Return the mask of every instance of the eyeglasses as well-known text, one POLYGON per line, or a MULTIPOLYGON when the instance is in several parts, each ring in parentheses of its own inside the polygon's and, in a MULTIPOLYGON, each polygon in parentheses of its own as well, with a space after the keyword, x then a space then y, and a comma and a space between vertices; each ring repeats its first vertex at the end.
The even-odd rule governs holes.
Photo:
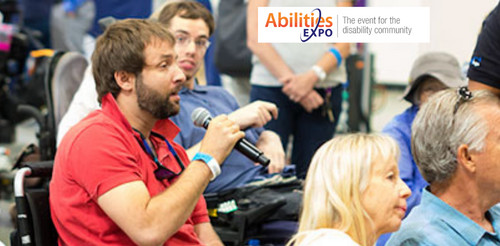
POLYGON ((161 181, 162 180, 166 179, 166 180, 170 181, 175 177, 181 174, 184 169, 183 167, 179 173, 176 173, 162 165, 160 162, 155 161, 156 165, 157 163, 157 168, 154 172, 155 176, 156 179, 161 181))
MULTIPOLYGON (((176 45, 178 45, 182 47, 185 47, 189 45, 193 40, 189 35, 183 34, 177 34, 175 35, 176 41, 176 45)), ((210 45, 210 41, 204 38, 199 38, 194 40, 195 46, 198 52, 199 51, 205 51, 210 45)))
POLYGON ((157 166, 156 170, 154 172, 156 179, 160 181, 165 179, 169 181, 175 177, 179 176, 183 172, 185 168, 182 161, 179 157, 174 149, 170 143, 161 135, 151 131, 151 135, 159 138, 163 140, 167 145, 170 151, 175 158, 181 169, 178 173, 176 173, 164 166, 157 158, 153 153, 150 147, 142 133, 135 129, 132 130, 136 131, 140 136, 142 141, 137 140, 141 146, 144 150, 153 160, 157 166))
POLYGON ((464 102, 468 101, 473 97, 472 93, 466 86, 462 86, 457 89, 457 93, 458 97, 457 101, 455 104, 453 114, 454 115, 456 114, 459 108, 464 102))

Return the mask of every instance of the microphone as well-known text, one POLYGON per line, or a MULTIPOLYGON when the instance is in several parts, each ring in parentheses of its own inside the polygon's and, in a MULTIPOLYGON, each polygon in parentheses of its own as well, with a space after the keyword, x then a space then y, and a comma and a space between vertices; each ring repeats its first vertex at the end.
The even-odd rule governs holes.
MULTIPOLYGON (((264 155, 262 151, 255 147, 254 145, 244 138, 242 138, 236 143, 234 148, 251 160, 265 166, 269 164, 270 160, 264 155)), ((207 129, 209 124, 212 119, 210 112, 206 109, 202 107, 198 107, 192 112, 191 117, 192 120, 195 125, 207 129)))

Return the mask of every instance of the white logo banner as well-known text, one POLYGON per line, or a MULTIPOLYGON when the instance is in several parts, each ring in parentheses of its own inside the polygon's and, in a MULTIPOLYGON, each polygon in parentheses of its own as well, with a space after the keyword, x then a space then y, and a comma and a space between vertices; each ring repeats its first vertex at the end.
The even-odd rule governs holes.
POLYGON ((356 43, 425 43, 430 41, 430 7, 258 7, 258 43, 335 43, 339 42, 356 43))

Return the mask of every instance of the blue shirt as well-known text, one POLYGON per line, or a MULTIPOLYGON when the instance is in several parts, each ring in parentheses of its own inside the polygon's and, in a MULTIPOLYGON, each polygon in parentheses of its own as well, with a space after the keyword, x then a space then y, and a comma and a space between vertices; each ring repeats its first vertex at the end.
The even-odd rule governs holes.
MULTIPOLYGON (((238 109, 239 107, 234 97, 221 87, 215 86, 203 86, 195 85, 193 91, 183 87, 179 94, 181 99, 179 114, 170 118, 181 130, 174 140, 185 148, 189 148, 202 140, 206 131, 204 128, 195 126, 191 120, 191 114, 193 110, 199 107, 204 107, 209 111, 213 117, 222 114, 228 114, 238 109)), ((264 167, 255 164, 246 157, 234 149, 226 159, 221 167, 222 172, 214 181, 210 182, 204 193, 218 192, 227 189, 239 187, 249 182, 259 178, 267 172, 264 167)), ((255 144, 264 128, 250 128, 245 131, 246 139, 255 144)))
MULTIPOLYGON (((382 132, 390 136, 395 139, 400 149, 400 156, 398 164, 400 172, 401 179, 405 182, 412 192, 411 196, 407 200, 407 211, 405 216, 407 216, 413 208, 420 203, 422 189, 428 185, 427 183, 420 173, 412 155, 411 146, 411 127, 415 117, 419 109, 417 105, 413 105, 400 114, 395 116, 383 129, 382 132)), ((377 242, 376 246, 383 246, 389 238, 391 234, 390 233, 381 235, 377 242)))
MULTIPOLYGON (((50 18, 51 11, 52 5, 53 5, 55 1, 53 0, 20 0, 18 1, 21 12, 22 10, 24 20, 35 20, 39 21, 43 20, 48 22, 50 18)), ((17 23, 14 21, 20 21, 16 19, 12 22, 17 23)), ((5 18, 4 21, 5 23, 5 18)))
POLYGON ((408 206, 406 215, 408 215, 412 208, 420 203, 422 189, 428 185, 428 184, 420 173, 412 155, 411 146, 411 126, 418 111, 418 106, 413 105, 402 113, 396 116, 383 128, 382 132, 390 136, 397 141, 401 153, 398 164, 401 178, 408 186, 412 192, 411 196, 407 199, 407 206, 408 206))
POLYGON ((92 28, 89 32, 92 36, 96 37, 103 32, 99 26, 98 21, 102 18, 110 16, 114 17, 117 19, 135 18, 144 19, 149 17, 152 11, 152 1, 123 0, 97 0, 93 2, 95 2, 96 14, 92 28))
POLYGON ((491 233, 482 228, 476 223, 425 189, 423 190, 421 204, 415 208, 403 222, 401 227, 398 232, 393 233, 390 239, 387 243, 388 246, 397 245, 454 245, 452 246, 471 245, 485 246, 490 245, 500 245, 500 205, 495 205, 486 212, 486 217, 491 223, 496 233, 491 233))

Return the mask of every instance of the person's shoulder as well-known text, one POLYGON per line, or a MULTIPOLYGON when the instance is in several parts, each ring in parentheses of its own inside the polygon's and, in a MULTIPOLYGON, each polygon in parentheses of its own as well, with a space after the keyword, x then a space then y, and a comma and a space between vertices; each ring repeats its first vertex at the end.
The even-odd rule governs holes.
POLYGON ((236 100, 236 99, 231 93, 221 86, 216 86, 208 85, 204 87, 207 92, 207 96, 208 94, 212 100, 216 101, 216 99, 220 103, 226 104, 227 106, 233 110, 235 110, 239 108, 239 106, 236 100))
POLYGON ((76 144, 86 145, 90 143, 94 144, 98 142, 109 141, 115 139, 120 139, 124 134, 124 130, 117 126, 118 125, 114 122, 100 110, 96 110, 83 119, 70 129, 61 142, 60 146, 68 145, 72 146, 76 144))
POLYGON ((346 233, 339 230, 333 229, 320 229, 308 232, 307 232, 305 236, 301 241, 300 246, 313 245, 315 246, 332 245, 332 242, 335 242, 335 245, 346 246, 360 246, 356 242, 351 239, 346 233))
POLYGON ((447 224, 444 220, 428 211, 423 207, 417 205, 411 212, 406 219, 404 219, 399 230, 393 233, 386 245, 388 246, 403 245, 427 245, 431 246, 440 244, 439 242, 443 243, 448 241, 449 229, 447 224))
POLYGON ((89 114, 79 122, 75 125, 75 129, 80 129, 80 131, 84 131, 86 129, 97 129, 104 128, 119 129, 119 128, 115 122, 107 115, 101 110, 95 110, 89 114))
POLYGON ((220 86, 209 85, 205 85, 204 88, 208 93, 212 93, 227 96, 232 97, 232 96, 224 87, 220 86))
MULTIPOLYGON (((94 170, 103 163, 112 163, 110 162, 121 158, 129 160, 134 160, 138 153, 131 136, 127 136, 126 130, 118 126, 118 124, 99 112, 94 112, 69 130, 62 140, 57 150, 54 166, 58 166, 66 170, 73 175, 78 176, 86 170, 94 170)), ((121 165, 124 161, 120 161, 121 165)))
POLYGON ((500 219, 500 203, 492 207, 488 210, 493 218, 496 219, 500 219))
POLYGON ((397 119, 396 117, 394 118, 382 128, 382 133, 390 136, 397 140, 403 140, 407 138, 411 137, 411 123, 409 124, 405 123, 402 121, 397 119))
POLYGON ((393 240, 392 237, 391 238, 386 244, 388 246, 438 246, 438 244, 433 243, 428 240, 422 240, 421 238, 413 237, 409 237, 402 240, 396 241, 398 240, 393 240))
POLYGON ((414 106, 411 106, 404 111, 396 115, 389 121, 384 128, 384 130, 394 128, 408 127, 409 125, 411 128, 411 123, 413 122, 413 118, 412 116, 414 113, 414 106))
POLYGON ((399 230, 393 233, 388 241, 387 241, 386 245, 389 246, 408 245, 406 246, 417 245, 433 245, 430 236, 429 231, 431 234, 434 230, 429 230, 426 226, 430 224, 421 221, 419 222, 415 222, 403 223, 399 230))
POLYGON ((399 231, 392 234, 389 240, 386 244, 386 246, 430 246, 453 245, 463 245, 457 242, 455 237, 450 237, 450 234, 439 230, 433 230, 432 228, 424 229, 413 228, 411 232, 409 228, 401 227, 399 231), (401 231, 405 230, 405 232, 401 231))

